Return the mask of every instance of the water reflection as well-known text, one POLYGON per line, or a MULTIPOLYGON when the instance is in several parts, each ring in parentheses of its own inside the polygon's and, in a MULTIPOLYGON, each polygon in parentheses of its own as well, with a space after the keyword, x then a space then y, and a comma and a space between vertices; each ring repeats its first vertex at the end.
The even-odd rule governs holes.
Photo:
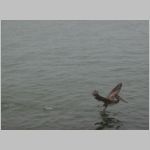
POLYGON ((97 126, 96 129, 97 130, 104 130, 102 129, 107 130, 113 130, 120 129, 121 125, 122 127, 122 122, 119 120, 115 118, 113 118, 115 117, 111 115, 114 115, 109 113, 109 112, 100 112, 100 118, 103 119, 99 122, 96 122, 95 125, 97 126))

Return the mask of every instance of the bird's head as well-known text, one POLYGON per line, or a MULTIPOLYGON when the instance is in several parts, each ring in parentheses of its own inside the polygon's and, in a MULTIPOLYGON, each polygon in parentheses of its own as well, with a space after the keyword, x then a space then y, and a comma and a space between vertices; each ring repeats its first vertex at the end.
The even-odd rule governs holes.
POLYGON ((99 92, 96 90, 95 89, 92 93, 93 96, 95 96, 99 95, 99 92))

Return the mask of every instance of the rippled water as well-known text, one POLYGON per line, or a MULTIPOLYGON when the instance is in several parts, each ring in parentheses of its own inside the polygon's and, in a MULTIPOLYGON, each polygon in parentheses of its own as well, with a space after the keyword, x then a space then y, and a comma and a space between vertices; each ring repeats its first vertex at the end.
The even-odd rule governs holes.
POLYGON ((149 46, 148 31, 149 21, 2 21, 2 108, 2 129, 79 129, 83 130, 100 129, 108 129, 112 130, 117 129, 125 130, 132 129, 149 129, 149 119, 148 72, 148 62, 149 46), (120 94, 128 103, 121 102, 114 106, 108 108, 105 114, 101 112, 102 108, 102 104, 97 102, 91 95, 92 91, 98 89, 101 95, 106 96, 115 85, 123 81, 123 87, 120 94))

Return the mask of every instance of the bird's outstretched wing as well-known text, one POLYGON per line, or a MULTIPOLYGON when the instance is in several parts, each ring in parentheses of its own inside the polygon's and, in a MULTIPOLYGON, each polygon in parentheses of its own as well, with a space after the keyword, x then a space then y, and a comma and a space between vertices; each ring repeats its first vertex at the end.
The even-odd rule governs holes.
POLYGON ((107 97, 108 99, 113 100, 114 100, 119 93, 122 87, 122 83, 120 83, 114 87, 111 91, 107 97))

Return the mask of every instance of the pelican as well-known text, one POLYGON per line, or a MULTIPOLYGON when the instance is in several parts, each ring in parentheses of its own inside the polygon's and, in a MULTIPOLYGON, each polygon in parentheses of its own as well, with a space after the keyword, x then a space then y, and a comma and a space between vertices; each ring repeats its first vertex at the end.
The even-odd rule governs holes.
POLYGON ((119 93, 122 87, 122 83, 120 83, 116 85, 111 91, 108 95, 107 97, 100 96, 98 91, 96 90, 94 90, 92 94, 96 100, 101 101, 105 104, 103 105, 104 107, 103 111, 104 113, 108 105, 116 104, 119 103, 120 100, 127 103, 127 101, 126 101, 122 98, 119 96, 119 93))

